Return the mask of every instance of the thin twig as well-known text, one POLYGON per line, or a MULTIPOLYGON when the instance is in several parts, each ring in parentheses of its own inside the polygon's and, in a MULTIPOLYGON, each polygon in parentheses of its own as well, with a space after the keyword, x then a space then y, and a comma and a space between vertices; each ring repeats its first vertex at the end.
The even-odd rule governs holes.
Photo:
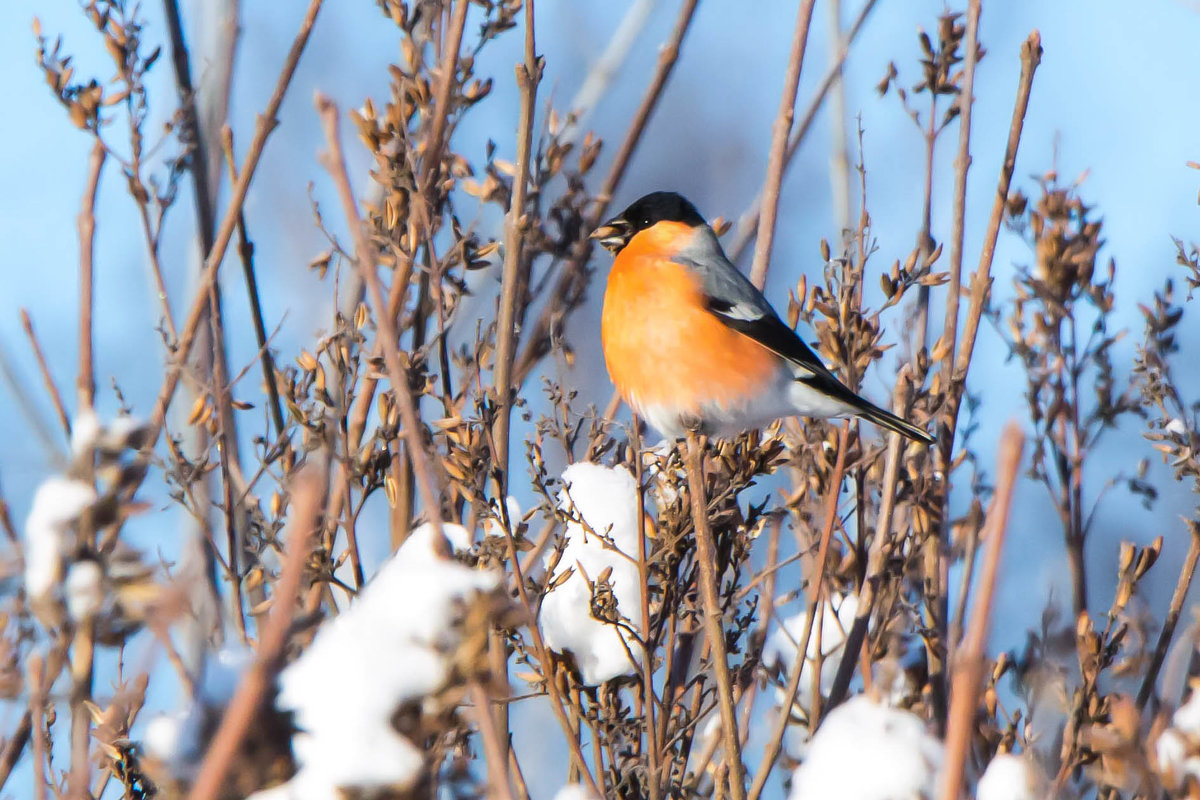
POLYGON ((694 430, 689 430, 687 436, 687 470, 696 546, 696 559, 699 565, 701 596, 704 607, 703 619, 709 644, 718 697, 718 707, 721 719, 723 743, 729 774, 729 793, 733 800, 746 799, 745 772, 741 758, 741 750, 736 709, 734 702, 719 592, 716 548, 708 518, 703 467, 703 450, 705 442, 694 430))
POLYGON ((289 548, 279 579, 276 583, 271 610, 262 632, 253 663, 243 676, 224 714, 199 767, 196 780, 188 796, 190 800, 211 800, 217 796, 249 725, 259 711, 263 696, 277 671, 295 611, 314 530, 318 523, 327 486, 327 480, 323 468, 309 467, 297 477, 292 490, 292 513, 286 537, 289 548))
POLYGON ((46 688, 45 663, 41 654, 33 653, 28 660, 26 669, 27 685, 29 689, 29 711, 33 725, 32 741, 34 800, 46 800, 47 795, 46 760, 46 744, 47 736, 45 723, 46 701, 46 688))
MULTIPOLYGON (((282 436, 286 430, 275 372, 275 368, 264 321, 253 260, 254 246, 248 236, 244 210, 239 209, 237 216, 238 253, 242 263, 253 325, 270 406, 271 419, 276 428, 275 436, 282 436)), ((234 154, 232 132, 226 125, 222 131, 222 145, 231 182, 237 182, 237 168, 234 154)))
POLYGON ((77 223, 80 242, 79 361, 77 380, 78 406, 80 410, 93 408, 95 391, 93 342, 94 276, 95 204, 100 177, 106 156, 106 151, 101 139, 96 139, 89 158, 88 178, 77 223))
MULTIPOLYGON (((970 149, 970 125, 973 102, 973 83, 979 48, 978 35, 981 0, 969 0, 964 46, 965 56, 963 84, 959 97, 960 119, 959 146, 955 162, 955 184, 950 274, 942 346, 946 353, 943 360, 943 376, 954 364, 954 347, 956 340, 965 231, 966 187, 971 160, 970 149)), ((925 638, 935 719, 941 728, 947 715, 947 667, 956 644, 948 639, 948 588, 945 584, 947 526, 948 514, 941 514, 941 524, 924 545, 937 551, 923 560, 928 599, 925 605, 931 618, 926 623, 932 634, 925 638)), ((943 437, 935 451, 935 474, 949 476, 953 447, 953 431, 943 437)), ((951 481, 947 479, 941 484, 949 488, 951 481)), ((947 488, 944 502, 950 500, 947 488)))
POLYGON ((996 492, 985 524, 986 554, 970 625, 954 663, 946 740, 946 757, 940 797, 944 800, 956 800, 960 795, 976 717, 978 698, 984 672, 984 656, 997 576, 1024 443, 1024 436, 1016 422, 1009 422, 1001 438, 998 457, 996 492))
POLYGON ((1182 609, 1190 589, 1200 557, 1200 524, 1194 521, 1188 521, 1190 536, 1189 548, 1172 596, 1169 608, 1157 641, 1150 664, 1145 674, 1137 696, 1137 706, 1140 710, 1144 708, 1154 690, 1156 680, 1170 646, 1182 609))
POLYGON ((60 392, 53 378, 43 351, 34 330, 30 314, 27 309, 21 308, 20 313, 23 329, 28 339, 49 397, 65 433, 70 437, 71 429, 71 424, 60 392))
POLYGON ((639 423, 635 416, 631 423, 630 442, 633 456, 635 484, 637 493, 637 518, 639 529, 637 563, 639 575, 642 624, 640 631, 642 649, 641 670, 641 687, 643 711, 642 717, 646 735, 647 773, 649 777, 647 791, 648 800, 657 800, 660 796, 660 784, 662 780, 658 733, 656 720, 659 710, 653 684, 655 643, 651 634, 651 621, 649 556, 645 532, 642 527, 645 523, 646 518, 643 476, 642 446, 639 423))
MULTIPOLYGON (((804 140, 831 88, 839 77, 850 48, 878 0, 867 0, 841 42, 837 58, 832 62, 824 75, 795 132, 790 138, 785 154, 783 171, 784 177, 800 145, 804 140)), ((761 192, 745 212, 739 217, 732 245, 726 251, 731 261, 737 262, 756 235, 763 196, 761 192)))
POLYGON ((513 383, 519 386, 550 349, 552 332, 561 324, 562 318, 581 302, 588 275, 586 268, 591 252, 592 241, 586 236, 602 219, 620 183, 677 62, 683 41, 693 21, 698 0, 684 0, 670 38, 660 51, 656 71, 632 120, 584 226, 584 233, 558 279, 548 302, 535 324, 514 370, 513 383))
MULTIPOLYGON (((473 717, 482 739, 487 766, 487 774, 488 796, 494 800, 513 800, 508 773, 507 748, 503 747, 489 709, 491 703, 487 692, 478 681, 471 681, 468 685, 468 694, 472 702, 466 707, 473 717)), ((507 729, 502 733, 507 738, 507 729)))
POLYGON ((425 429, 417 413, 416 402, 412 395, 408 371, 400 357, 398 336, 393 319, 386 313, 387 307, 378 273, 374 249, 370 244, 351 189, 340 140, 337 105, 319 92, 315 101, 325 132, 328 149, 324 159, 341 199, 345 216, 355 242, 355 266, 366 286, 371 300, 377 311, 376 320, 386 368, 400 415, 409 460, 412 464, 421 499, 435 532, 435 549, 440 550, 446 546, 441 528, 442 518, 440 505, 441 485, 426 449, 423 434, 425 429))
POLYGON ((27 709, 22 715, 16 729, 5 743, 3 752, 0 756, 0 790, 2 790, 30 739, 32 728, 32 713, 27 709))
POLYGON ((962 284, 962 269, 965 243, 967 179, 972 160, 970 145, 974 79, 979 52, 978 33, 981 10, 981 0, 969 0, 965 36, 965 54, 962 85, 958 103, 959 113, 959 139, 957 155, 954 163, 955 175, 949 277, 942 347, 946 350, 942 368, 944 374, 950 374, 954 361, 962 284))
MULTIPOLYGON (((847 692, 865 640, 879 582, 883 575, 888 554, 894 541, 892 527, 901 458, 904 449, 904 439, 897 433, 891 433, 889 440, 881 491, 881 501, 873 538, 868 553, 866 573, 857 596, 857 612, 843 646, 843 656, 838 666, 825 709, 825 714, 842 702, 847 692)), ((912 366, 906 363, 899 371, 894 391, 893 408, 897 415, 904 417, 908 409, 909 386, 912 380, 912 366)))
POLYGON ((536 92, 542 76, 542 63, 535 52, 534 0, 525 0, 525 16, 524 63, 516 65, 515 72, 520 94, 520 113, 517 130, 517 162, 506 226, 506 240, 497 328, 497 346, 495 384, 497 409, 493 439, 496 449, 493 467, 500 475, 500 498, 501 514, 507 515, 504 498, 507 493, 508 479, 509 434, 513 390, 511 373, 515 354, 518 289, 526 280, 519 273, 529 266, 523 256, 524 220, 532 145, 536 92))
MULTIPOLYGON (((780 753, 791 711, 800 683, 815 619, 823 615, 822 606, 829 546, 837 518, 838 497, 845 472, 847 448, 850 422, 845 422, 840 429, 834 468, 826 488, 827 493, 824 521, 813 578, 809 583, 812 591, 812 599, 809 605, 803 633, 796 642, 797 652, 783 697, 784 704, 768 739, 748 797, 752 800, 760 798, 780 753)), ((898 440, 899 434, 894 432, 894 437, 898 440)))
POLYGON ((180 381, 188 355, 204 320, 209 298, 207 287, 217 280, 220 265, 235 230, 238 211, 242 208, 268 138, 278 124, 277 116, 324 0, 310 0, 308 8, 282 68, 278 81, 265 109, 256 122, 255 132, 239 173, 239 178, 232 188, 229 202, 198 281, 197 294, 174 349, 174 361, 169 369, 156 401, 149 427, 149 439, 154 442, 161 432, 168 408, 180 381))
POLYGON ((751 282, 761 290, 765 284, 772 250, 788 141, 795 113, 795 105, 815 0, 803 0, 799 5, 779 109, 774 121, 758 222, 758 231, 750 276, 751 282))
MULTIPOLYGON (((447 31, 449 35, 442 48, 442 61, 440 66, 432 122, 433 127, 429 140, 429 148, 424 165, 425 184, 428 188, 435 182, 430 179, 437 176, 445 143, 450 97, 457 73, 462 39, 470 0, 460 0, 454 11, 447 31)), ((531 19, 532 11, 527 9, 527 17, 531 19)))
MULTIPOLYGON (((840 235, 850 227, 850 196, 851 190, 850 167, 846 128, 846 90, 842 67, 845 50, 831 48, 828 64, 837 66, 835 77, 830 89, 830 170, 831 202, 834 212, 834 218, 840 235)), ((842 42, 841 16, 842 0, 831 0, 825 4, 830 41, 842 42)))
POLYGON ((1022 45, 1020 58, 1021 70, 1005 156, 989 222, 985 235, 978 266, 970 281, 968 309, 952 375, 954 390, 951 394, 946 414, 946 431, 938 434, 939 449, 951 450, 964 388, 980 323, 990 293, 992 263, 1015 165, 1033 80, 1042 52, 1039 32, 1034 30, 1022 45))

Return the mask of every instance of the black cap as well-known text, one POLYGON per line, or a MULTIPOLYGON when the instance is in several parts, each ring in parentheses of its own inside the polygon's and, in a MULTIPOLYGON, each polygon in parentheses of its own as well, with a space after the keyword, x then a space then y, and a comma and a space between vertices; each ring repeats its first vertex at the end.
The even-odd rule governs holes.
POLYGON ((641 197, 622 212, 599 227, 591 234, 591 238, 598 239, 602 246, 614 253, 620 252, 638 232, 664 221, 682 223, 692 227, 706 224, 704 219, 690 202, 676 192, 654 192, 641 197))

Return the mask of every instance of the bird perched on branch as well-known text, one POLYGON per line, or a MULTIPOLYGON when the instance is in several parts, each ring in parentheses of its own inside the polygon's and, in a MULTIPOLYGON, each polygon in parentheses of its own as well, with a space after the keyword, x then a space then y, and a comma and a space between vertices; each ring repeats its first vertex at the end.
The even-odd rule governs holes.
POLYGON ((590 236, 615 255, 606 290, 602 315, 602 343, 609 374, 626 403, 666 438, 682 438, 689 429, 711 435, 733 435, 787 416, 841 417, 858 416, 914 440, 931 444, 933 436, 867 401, 842 384, 774 310, 762 294, 726 257, 714 231, 689 201, 674 192, 649 193, 595 230, 590 236))

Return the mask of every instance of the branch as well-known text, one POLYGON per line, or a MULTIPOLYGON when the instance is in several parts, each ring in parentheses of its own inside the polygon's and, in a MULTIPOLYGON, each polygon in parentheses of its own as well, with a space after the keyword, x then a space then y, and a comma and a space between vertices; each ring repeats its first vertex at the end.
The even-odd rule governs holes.
POLYGON ((508 485, 509 435, 513 389, 511 376, 516 344, 516 323, 519 286, 525 283, 520 274, 528 265, 522 257, 522 240, 526 227, 524 220, 532 145, 536 91, 542 76, 542 62, 535 53, 534 1, 525 0, 525 28, 524 63, 516 66, 516 78, 520 91, 520 118, 517 130, 517 163, 506 228, 506 242, 497 330, 497 358, 494 376, 497 410, 494 435, 495 457, 493 469, 498 470, 501 482, 499 502, 502 514, 507 515, 504 496, 508 485))
MULTIPOLYGON (((837 516, 838 498, 845 473, 845 461, 848 439, 849 423, 844 423, 839 432, 837 455, 827 491, 824 525, 817 555, 814 577, 810 584, 812 588, 812 599, 810 603, 803 633, 796 642, 797 652, 783 697, 784 705, 766 746, 749 795, 749 800, 759 800, 781 750, 792 707, 802 675, 814 622, 820 614, 824 591, 826 565, 829 547, 837 516)), ((774 600, 767 593, 768 608, 774 600)), ((893 433, 894 441, 900 440, 900 434, 893 433)), ((847 656, 852 651, 844 650, 847 656)), ((842 661, 851 660, 844 656, 842 661)))
POLYGON ((310 0, 309 6, 285 62, 273 93, 263 113, 258 117, 254 135, 239 173, 239 179, 232 188, 228 207, 219 227, 199 278, 196 296, 175 347, 175 359, 160 390, 147 432, 150 442, 156 441, 165 421, 166 413, 182 375, 184 364, 197 335, 208 304, 208 287, 216 281, 220 265, 234 232, 238 211, 242 208, 268 137, 278 124, 277 115, 324 0, 310 0))
POLYGON ((294 486, 292 515, 286 537, 290 547, 279 578, 276 583, 270 614, 262 631, 254 661, 241 680, 224 714, 199 767, 196 780, 188 796, 189 800, 211 800, 217 796, 249 725, 259 711, 262 699, 275 675, 285 646, 295 610, 314 529, 318 523, 327 483, 323 468, 310 468, 298 475, 294 486))
POLYGON ((696 560, 699 564, 701 593, 704 609, 703 620, 708 640, 717 690, 725 757, 729 775, 729 793, 733 800, 746 799, 745 772, 741 758, 741 748, 736 711, 733 694, 719 593, 716 550, 707 514, 703 466, 703 452, 704 442, 692 429, 687 434, 687 471, 696 545, 696 560))
POLYGON ((976 709, 984 671, 984 656, 997 576, 1015 484, 1020 466, 1025 437, 1016 422, 1010 422, 1002 435, 998 457, 996 493, 985 524, 986 550, 984 567, 980 576, 979 590, 967 635, 959 651, 953 671, 946 743, 947 754, 940 797, 944 800, 956 800, 960 795, 976 714, 976 709))
POLYGON ((583 236, 576 245, 575 251, 559 277, 547 303, 532 330, 524 350, 514 370, 514 383, 519 386, 550 348, 551 332, 561 319, 581 302, 588 275, 586 267, 591 251, 591 242, 586 233, 598 225, 604 216, 670 76, 695 13, 698 0, 684 0, 670 39, 660 52, 656 72, 647 89, 595 202, 592 213, 585 221, 583 236))
POLYGON ((788 141, 795 113, 795 105, 800 77, 815 0, 804 0, 799 5, 780 105, 774 122, 759 217, 757 239, 750 274, 750 281, 761 290, 765 284, 772 249, 782 181, 786 162, 788 141))
MULTIPOLYGON (((800 145, 804 140, 831 88, 838 79, 851 46, 877 1, 867 0, 842 41, 838 54, 827 70, 796 131, 789 140, 784 160, 784 175, 800 145)), ((727 250, 730 260, 737 263, 756 234, 763 196, 761 192, 738 220, 737 229, 733 244, 727 250)))
POLYGON ((80 212, 77 221, 80 244, 79 363, 77 379, 78 410, 91 409, 94 404, 95 386, 93 341, 95 208, 98 185, 106 155, 106 150, 101 140, 97 137, 89 158, 88 178, 80 212))
POLYGON ((399 341, 393 318, 387 313, 388 309, 377 270, 376 261, 352 193, 340 142, 337 105, 319 92, 315 101, 325 132, 328 150, 323 159, 337 187, 346 219, 355 243, 354 264, 368 290, 372 303, 376 310, 376 323, 386 368, 400 414, 404 438, 423 504, 436 533, 435 549, 447 546, 441 534, 440 483, 431 465, 422 435, 424 428, 420 420, 412 393, 408 370, 400 358, 399 341))
POLYGON ((1195 574, 1200 555, 1200 524, 1189 520, 1190 541, 1189 548, 1171 599, 1169 609, 1155 647, 1149 668, 1147 670, 1137 696, 1137 706, 1139 710, 1143 709, 1154 689, 1158 674, 1164 661, 1195 574))

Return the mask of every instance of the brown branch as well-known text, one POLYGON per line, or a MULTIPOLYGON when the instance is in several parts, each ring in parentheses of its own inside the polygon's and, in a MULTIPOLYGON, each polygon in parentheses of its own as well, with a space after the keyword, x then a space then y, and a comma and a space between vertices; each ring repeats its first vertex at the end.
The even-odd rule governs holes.
MULTIPOLYGON (((430 179, 437 176, 445 143, 450 97, 457 72, 462 39, 470 0, 460 0, 454 11, 448 30, 449 38, 443 45, 443 58, 435 98, 432 132, 429 141, 430 146, 424 166, 425 180, 427 187, 434 182, 430 179)), ((527 17, 531 19, 532 11, 527 9, 527 17)))
MULTIPOLYGON (((478 681, 471 681, 468 685, 468 692, 471 702, 466 708, 474 720, 483 741, 487 770, 487 796, 495 800, 514 800, 509 782, 507 748, 502 745, 489 708, 491 704, 487 691, 478 681)), ((506 728, 504 735, 507 739, 508 732, 506 728)))
POLYGON ((30 740, 32 728, 32 713, 27 709, 22 715, 16 729, 5 743, 3 752, 0 756, 0 789, 3 788, 11 774, 13 769, 30 740))
MULTIPOLYGON (((972 162, 970 143, 974 79, 979 52, 978 32, 982 0, 970 0, 968 7, 965 38, 965 58, 962 86, 958 104, 960 111, 958 152, 954 163, 955 173, 955 185, 953 207, 953 225, 951 239, 949 279, 942 346, 945 352, 942 368, 943 374, 950 375, 954 364, 962 280, 962 267, 964 254, 966 198, 968 173, 972 162)), ((943 449, 948 452, 952 449, 945 445, 943 449)), ((1007 196, 1006 191, 998 200, 1007 196)))
POLYGON ((436 550, 445 547, 445 541, 441 534, 440 482, 428 455, 423 438, 424 431, 411 390, 408 370, 400 358, 399 341, 393 320, 387 313, 387 305, 378 274, 374 251, 370 244, 351 189, 340 142, 337 105, 319 93, 315 101, 325 132, 328 151, 323 159, 336 185, 355 244, 354 263, 377 311, 376 322, 386 367, 404 429, 403 434, 421 498, 436 533, 436 550))
POLYGON ((643 483, 643 469, 641 433, 638 420, 635 415, 630 428, 630 444, 633 455, 635 484, 637 493, 636 510, 639 529, 637 561, 640 585, 640 609, 642 620, 640 633, 642 649, 641 670, 642 718, 646 733, 647 773, 648 777, 647 800, 657 800, 661 795, 660 783, 662 779, 659 746, 659 738, 656 719, 659 714, 653 683, 655 646, 651 634, 650 576, 647 537, 642 529, 646 516, 643 483))
POLYGON ((960 796, 977 710, 978 698, 984 674, 985 651, 996 582, 1015 485, 1020 467, 1024 436, 1016 422, 1010 422, 1002 435, 998 456, 996 493, 985 523, 986 554, 970 625, 955 660, 951 684, 950 708, 946 740, 946 759, 940 796, 944 800, 955 800, 960 796))
POLYGON ((589 276, 586 267, 591 251, 591 241, 586 234, 601 221, 625 173, 633 154, 667 84, 696 11, 698 0, 684 0, 670 38, 660 51, 655 74, 646 90, 599 193, 596 197, 592 213, 586 218, 583 235, 557 281, 547 304, 533 327, 514 372, 514 384, 519 386, 550 348, 552 332, 564 316, 579 304, 589 276))
MULTIPOLYGON (((845 473, 845 462, 850 422, 845 422, 839 431, 837 454, 830 481, 827 485, 825 516, 816 562, 814 576, 810 584, 812 595, 803 633, 796 642, 797 652, 783 696, 783 706, 766 745, 748 797, 752 800, 760 798, 782 748, 782 744, 790 718, 790 714, 799 686, 815 621, 821 613, 829 546, 837 517, 838 498, 845 473)), ((893 433, 894 441, 900 440, 900 434, 893 433)), ((768 595, 768 603, 772 602, 768 595)))
MULTIPOLYGON (((1040 35, 1035 29, 1021 46, 1021 71, 1005 155, 992 210, 981 251, 979 264, 970 281, 969 304, 961 340, 956 356, 952 378, 953 386, 946 415, 947 431, 938 435, 940 450, 951 451, 963 390, 971 361, 978 328, 990 294, 992 262, 1012 178, 1035 72, 1039 64, 1042 53, 1040 35)), ((943 463, 950 463, 947 457, 943 463)))
MULTIPOLYGON (((240 208, 237 215, 238 252, 242 265, 259 355, 270 404, 271 417, 276 429, 276 437, 282 436, 286 430, 275 372, 275 368, 263 317, 253 259, 254 247, 248 236, 244 210, 240 208)), ((231 129, 226 125, 222 131, 223 151, 231 182, 236 182, 238 177, 231 129)))
POLYGON ((77 224, 80 243, 79 362, 77 379, 78 409, 91 409, 94 404, 95 387, 93 342, 94 276, 95 205, 99 181, 106 155, 106 150, 101 140, 97 137, 89 158, 88 178, 80 212, 77 219, 77 224))
POLYGON ((35 800, 46 800, 47 795, 46 760, 46 750, 47 736, 45 722, 45 716, 47 699, 46 690, 45 661, 39 653, 33 653, 28 660, 26 667, 26 682, 29 689, 29 711, 33 725, 32 740, 32 751, 33 763, 32 768, 35 800))
POLYGON ((506 242, 497 330, 497 352, 494 378, 497 408, 493 439, 496 450, 493 468, 500 475, 500 513, 506 515, 505 503, 508 483, 509 438, 513 388, 511 374, 515 352, 518 288, 526 283, 528 263, 522 256, 522 241, 526 226, 524 218, 531 156, 536 92, 542 76, 542 63, 535 52, 534 0, 525 0, 525 17, 524 62, 515 68, 517 82, 520 92, 520 114, 517 131, 517 163, 506 228, 506 242))
POLYGON ((774 121, 758 222, 758 231, 750 276, 751 282, 761 290, 765 284, 772 249, 783 175, 786 163, 788 141, 794 118, 798 88, 815 0, 804 0, 799 5, 779 109, 774 121))
POLYGON ((603 796, 595 777, 587 767, 577 735, 578 727, 568 718, 564 699, 555 674, 555 662, 550 656, 537 619, 537 610, 530 598, 515 539, 510 525, 501 525, 506 539, 508 557, 513 569, 513 583, 517 591, 517 595, 530 621, 528 628, 545 682, 545 687, 551 701, 550 705, 561 727, 569 748, 570 768, 573 774, 583 777, 596 796, 603 796))
POLYGON ((264 111, 258 118, 253 136, 246 156, 239 171, 239 178, 232 188, 229 203, 199 277, 197 294, 174 349, 174 362, 169 369, 156 401, 149 428, 149 438, 154 441, 161 432, 168 408, 180 381, 186 360, 204 319, 208 304, 208 286, 216 281, 220 265, 234 232, 238 211, 242 208, 268 138, 278 124, 278 113, 324 0, 311 0, 283 66, 272 95, 264 111))
POLYGON ((64 431, 69 437, 71 432, 71 424, 61 395, 50 371, 49 366, 34 330, 30 314, 27 309, 21 308, 20 313, 23 328, 29 341, 43 381, 64 431))
POLYGON ((271 610, 263 628, 254 661, 241 680, 224 714, 199 767, 196 780, 188 796, 190 800, 211 800, 217 797, 229 768, 253 719, 259 711, 263 697, 278 669, 295 611, 314 530, 318 522, 328 482, 322 468, 309 467, 294 482, 291 518, 286 538, 290 546, 279 578, 276 583, 271 610))
MULTIPOLYGON (((959 147, 955 162, 955 187, 951 241, 951 264, 942 347, 947 348, 942 369, 949 370, 954 362, 954 346, 957 332, 965 227, 966 186, 971 159, 969 148, 974 76, 978 55, 978 31, 981 0, 970 0, 965 35, 965 59, 963 84, 958 100, 960 111, 960 132, 959 147)), ((926 608, 931 618, 926 622, 933 635, 925 637, 935 718, 940 728, 945 724, 947 709, 947 668, 956 643, 948 640, 948 594, 944 576, 947 558, 944 543, 949 536, 944 529, 948 515, 941 514, 941 524, 923 545, 934 550, 923 560, 924 578, 928 588, 926 608)), ((935 452, 936 474, 949 476, 954 434, 942 434, 940 445, 935 452)), ((948 477, 942 484, 947 488, 951 483, 948 477)), ((918 329, 924 330, 923 322, 918 329)))
MULTIPOLYGON (((877 0, 867 0, 844 37, 836 59, 830 64, 794 133, 789 140, 784 158, 783 175, 785 176, 800 145, 806 137, 826 97, 840 75, 850 48, 875 5, 877 0)), ((731 261, 736 263, 754 238, 758 229, 760 212, 763 196, 761 192, 739 218, 733 243, 726 251, 731 261)))
MULTIPOLYGON (((904 439, 897 433, 891 433, 889 441, 881 490, 881 502, 874 533, 868 554, 866 572, 857 597, 857 612, 843 646, 843 655, 832 685, 825 713, 840 704, 846 695, 865 640, 876 596, 877 586, 883 575, 893 537, 892 525, 901 458, 905 447, 904 439)), ((909 409, 909 387, 912 380, 912 366, 905 363, 898 373, 893 398, 893 410, 903 418, 909 409)))
POLYGON ((1169 608, 1157 641, 1150 664, 1144 677, 1137 696, 1137 706, 1140 710, 1144 708, 1152 693, 1159 673, 1171 643, 1172 638, 1192 583, 1200 556, 1200 524, 1194 521, 1188 521, 1190 536, 1189 548, 1172 596, 1169 608))
POLYGON ((708 518, 703 466, 703 449, 706 442, 693 430, 689 430, 687 436, 687 470, 702 601, 704 606, 703 621, 709 643, 711 660, 716 683, 725 757, 729 772, 729 795, 735 800, 746 799, 745 772, 741 757, 741 749, 736 708, 734 702, 719 592, 716 548, 708 518))

